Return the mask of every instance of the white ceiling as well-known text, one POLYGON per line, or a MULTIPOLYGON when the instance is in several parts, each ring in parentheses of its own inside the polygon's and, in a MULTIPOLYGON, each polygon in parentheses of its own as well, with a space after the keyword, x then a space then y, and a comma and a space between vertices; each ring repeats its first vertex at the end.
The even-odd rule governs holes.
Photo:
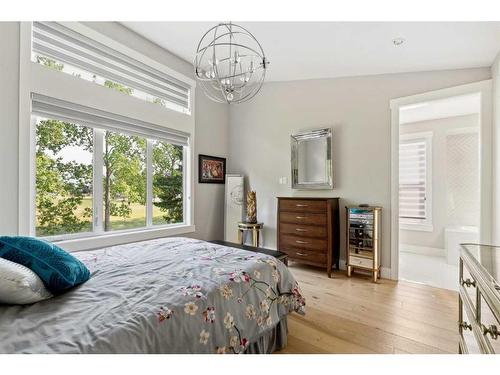
MULTIPOLYGON (((266 54, 271 63, 266 80, 277 81, 380 74, 478 67, 490 66, 500 49, 500 22, 244 22, 235 22, 249 29, 261 43, 266 54), (404 38, 405 42, 397 48, 391 41, 395 38, 404 38)), ((187 61, 192 62, 197 44, 202 35, 217 22, 123 22, 124 25, 187 61)))
POLYGON ((399 119, 401 125, 411 123, 436 119, 480 113, 481 99, 479 94, 471 94, 469 95, 463 95, 437 100, 419 103, 402 107, 400 109, 399 119))

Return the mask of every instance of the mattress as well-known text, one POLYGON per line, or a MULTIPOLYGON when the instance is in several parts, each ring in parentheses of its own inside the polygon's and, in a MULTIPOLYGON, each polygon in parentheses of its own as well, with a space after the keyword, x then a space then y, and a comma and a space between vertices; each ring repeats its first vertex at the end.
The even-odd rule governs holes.
POLYGON ((244 353, 251 344, 270 334, 290 312, 305 313, 305 302, 297 282, 286 266, 274 257, 188 238, 165 238, 82 252, 74 253, 91 271, 91 280, 64 294, 32 305, 22 306, 0 305, 0 353, 244 353))

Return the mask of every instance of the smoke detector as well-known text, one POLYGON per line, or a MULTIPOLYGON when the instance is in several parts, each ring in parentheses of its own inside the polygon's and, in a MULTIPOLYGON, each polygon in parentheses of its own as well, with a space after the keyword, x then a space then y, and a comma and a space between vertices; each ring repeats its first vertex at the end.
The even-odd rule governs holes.
POLYGON ((396 38, 391 41, 393 42, 394 46, 398 46, 402 45, 405 41, 405 39, 401 38, 396 38))

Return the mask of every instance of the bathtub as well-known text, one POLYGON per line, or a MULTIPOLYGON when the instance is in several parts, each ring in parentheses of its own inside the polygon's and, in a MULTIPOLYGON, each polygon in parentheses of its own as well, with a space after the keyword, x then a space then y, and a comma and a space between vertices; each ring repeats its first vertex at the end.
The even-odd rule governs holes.
POLYGON ((479 243, 479 234, 478 227, 470 226, 453 226, 445 228, 445 249, 446 253, 447 263, 453 265, 458 265, 459 261, 459 245, 462 243, 479 243))

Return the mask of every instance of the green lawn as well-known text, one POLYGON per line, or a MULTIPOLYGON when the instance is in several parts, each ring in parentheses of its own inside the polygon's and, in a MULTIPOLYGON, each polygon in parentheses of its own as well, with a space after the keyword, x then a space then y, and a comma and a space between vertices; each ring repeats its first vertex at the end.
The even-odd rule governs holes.
MULTIPOLYGON (((131 204, 131 205, 131 216, 124 218, 117 216, 111 216, 110 218, 112 230, 120 230, 144 227, 146 224, 146 206, 135 203, 131 204)), ((82 217, 85 208, 92 208, 92 197, 85 197, 83 200, 81 205, 77 208, 76 213, 77 217, 82 217)), ((153 205, 153 225, 166 224, 165 220, 163 218, 161 210, 157 207, 153 205)), ((37 236, 45 236, 47 234, 44 228, 37 226, 36 230, 37 236)), ((89 220, 81 231, 82 232, 88 232, 92 230, 92 222, 89 220)))

